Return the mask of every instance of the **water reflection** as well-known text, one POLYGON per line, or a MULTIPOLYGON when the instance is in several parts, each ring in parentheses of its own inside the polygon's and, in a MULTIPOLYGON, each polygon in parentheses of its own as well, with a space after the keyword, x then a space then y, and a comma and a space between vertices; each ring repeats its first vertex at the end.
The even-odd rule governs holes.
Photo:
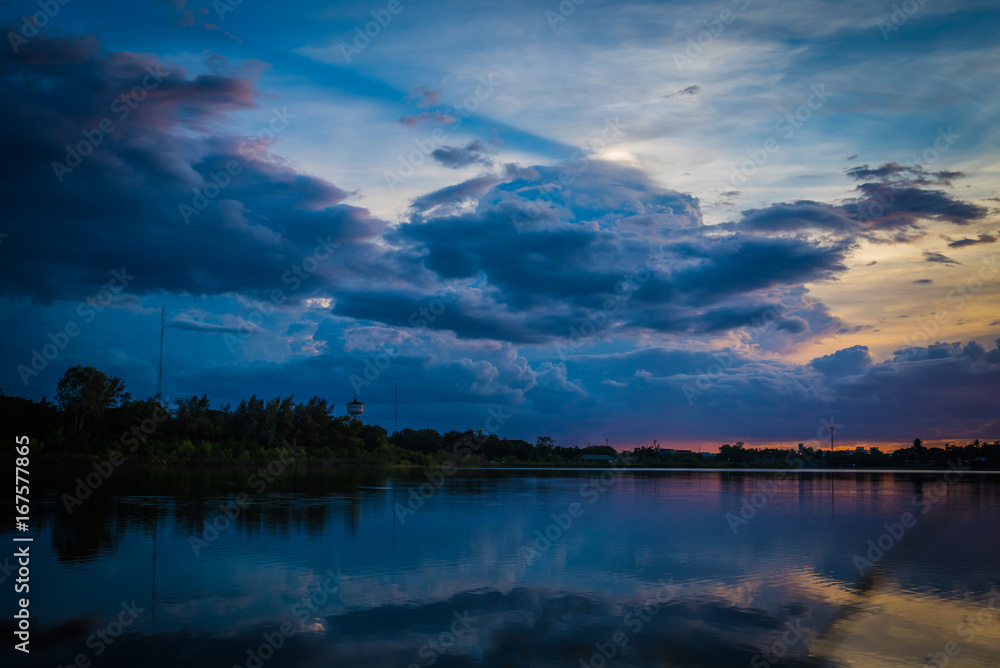
POLYGON ((994 666, 1000 643, 1000 572, 997 562, 1000 476, 964 474, 942 487, 942 473, 824 473, 628 471, 610 480, 599 471, 482 471, 457 473, 412 513, 399 512, 427 480, 420 472, 300 471, 277 477, 259 494, 248 482, 248 471, 135 471, 122 471, 69 515, 59 497, 73 490, 76 473, 52 472, 32 557, 34 629, 32 658, 48 665, 69 664, 79 653, 106 666, 210 665, 319 666, 565 666, 915 666, 944 651, 958 652, 963 666, 994 666), (114 638, 112 626, 132 600, 142 612, 114 638), (913 514, 913 525, 894 529, 906 512, 913 514), (242 492, 251 502, 236 504, 242 492))

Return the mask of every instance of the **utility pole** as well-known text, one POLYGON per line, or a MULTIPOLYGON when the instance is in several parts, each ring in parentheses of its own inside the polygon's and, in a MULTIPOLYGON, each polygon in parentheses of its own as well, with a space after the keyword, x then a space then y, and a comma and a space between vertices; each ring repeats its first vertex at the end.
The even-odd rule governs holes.
POLYGON ((158 379, 157 396, 157 402, 162 404, 162 374, 164 329, 165 315, 165 308, 161 305, 161 323, 159 359, 158 379))

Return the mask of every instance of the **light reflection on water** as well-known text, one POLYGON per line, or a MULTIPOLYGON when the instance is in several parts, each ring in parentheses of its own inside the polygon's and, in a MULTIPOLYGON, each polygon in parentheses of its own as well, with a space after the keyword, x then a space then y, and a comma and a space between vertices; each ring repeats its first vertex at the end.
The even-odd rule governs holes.
POLYGON ((451 477, 413 513, 398 512, 427 480, 421 473, 371 471, 286 473, 259 495, 246 484, 247 472, 121 471, 69 516, 59 500, 77 474, 52 473, 32 550, 33 660, 46 665, 68 664, 81 652, 102 666, 244 666, 268 635, 279 647, 261 666, 602 666, 873 666, 919 666, 948 647, 955 665, 994 668, 1000 656, 1000 597, 991 602, 991 591, 1000 589, 1000 476, 968 474, 943 487, 938 473, 803 473, 776 480, 776 473, 626 471, 614 477, 597 471, 463 471, 451 477), (194 553, 195 538, 210 539, 202 530, 243 490, 254 501, 194 553), (865 555, 907 511, 915 520, 862 575, 855 560, 865 555), (113 621, 132 599, 144 612, 108 645, 90 637, 113 621))

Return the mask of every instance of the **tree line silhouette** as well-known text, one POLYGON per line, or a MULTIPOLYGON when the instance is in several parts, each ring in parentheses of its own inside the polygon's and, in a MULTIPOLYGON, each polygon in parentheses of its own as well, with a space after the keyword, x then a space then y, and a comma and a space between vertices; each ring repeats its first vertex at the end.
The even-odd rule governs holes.
MULTIPOLYGON (((720 445, 718 455, 661 448, 657 442, 620 453, 608 445, 559 446, 548 436, 539 436, 534 443, 471 430, 440 432, 433 429, 403 429, 390 435, 383 427, 332 414, 334 407, 319 396, 297 403, 292 396, 267 399, 254 397, 213 409, 207 395, 177 398, 168 409, 155 399, 133 400, 122 379, 88 366, 73 366, 57 382, 55 403, 0 394, 1 429, 9 443, 15 435, 30 434, 33 454, 68 459, 102 457, 114 450, 133 453, 136 458, 156 462, 229 462, 270 460, 292 452, 306 461, 369 466, 402 465, 428 466, 448 462, 470 466, 487 464, 578 465, 584 455, 606 455, 630 466, 752 467, 756 466, 943 467, 952 462, 984 468, 1000 466, 1000 440, 988 444, 977 439, 964 446, 947 444, 942 448, 926 448, 919 438, 910 446, 887 454, 876 449, 824 451, 807 448, 798 451, 776 448, 748 448, 741 442, 720 445), (474 449, 464 448, 460 459, 454 453, 461 443, 475 443, 474 449)), ((609 461, 585 463, 608 466, 609 461)))

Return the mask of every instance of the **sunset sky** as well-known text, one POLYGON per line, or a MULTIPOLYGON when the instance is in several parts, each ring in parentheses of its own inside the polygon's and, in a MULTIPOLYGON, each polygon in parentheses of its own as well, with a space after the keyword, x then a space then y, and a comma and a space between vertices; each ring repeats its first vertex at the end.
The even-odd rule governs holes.
POLYGON ((714 448, 721 442, 791 445, 815 438, 832 419, 843 445, 1000 438, 1000 123, 1000 13, 995 2, 681 2, 377 0, 353 3, 240 1, 54 2, 14 2, 0 5, 5 37, 0 49, 0 190, 0 387, 8 395, 53 399, 57 378, 72 364, 87 364, 123 377, 135 399, 156 394, 161 306, 166 312, 163 393, 167 399, 206 393, 216 406, 251 396, 325 397, 340 415, 357 391, 369 421, 393 428, 393 387, 399 386, 399 428, 488 429, 514 439, 550 435, 561 445, 596 443, 714 448))

